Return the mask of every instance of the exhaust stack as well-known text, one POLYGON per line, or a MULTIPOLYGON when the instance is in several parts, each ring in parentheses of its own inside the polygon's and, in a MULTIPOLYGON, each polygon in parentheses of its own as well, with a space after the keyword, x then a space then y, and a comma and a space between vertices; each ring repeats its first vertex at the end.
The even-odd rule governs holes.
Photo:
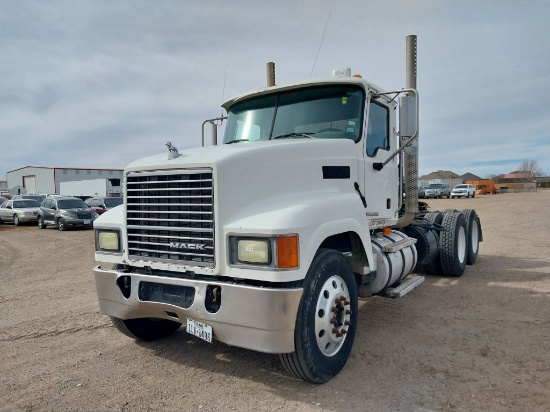
MULTIPOLYGON (((404 170, 405 197, 405 215, 400 218, 395 226, 400 227, 404 227, 410 224, 414 219, 418 211, 418 135, 414 140, 407 145, 404 149, 402 158, 404 170)), ((417 71, 417 35, 409 35, 406 39, 406 89, 416 89, 417 71)), ((406 140, 405 136, 401 133, 401 144, 406 140)), ((410 96, 403 96, 402 99, 410 98, 410 96)), ((403 132, 402 125, 400 125, 400 132, 403 132)), ((416 128, 420 127, 417 123, 416 128)), ((416 106, 416 110, 420 109, 416 106)))
POLYGON ((267 87, 270 87, 275 86, 275 63, 273 62, 269 62, 266 64, 267 78, 267 87))

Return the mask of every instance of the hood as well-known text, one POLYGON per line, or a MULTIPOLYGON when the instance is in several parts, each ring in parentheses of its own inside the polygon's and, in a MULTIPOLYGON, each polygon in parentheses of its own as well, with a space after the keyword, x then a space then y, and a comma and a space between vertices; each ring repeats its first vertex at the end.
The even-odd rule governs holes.
POLYGON ((301 197, 317 194, 342 192, 355 193, 354 182, 357 182, 357 169, 356 142, 346 139, 316 139, 285 139, 270 141, 247 142, 183 150, 176 159, 168 160, 168 152, 135 161, 127 167, 126 171, 179 169, 190 168, 212 168, 215 179, 215 197, 219 205, 219 217, 226 222, 238 220, 242 216, 254 213, 262 203, 265 206, 279 204, 286 199, 291 203, 299 204, 301 197), (344 176, 337 175, 344 169, 344 176))

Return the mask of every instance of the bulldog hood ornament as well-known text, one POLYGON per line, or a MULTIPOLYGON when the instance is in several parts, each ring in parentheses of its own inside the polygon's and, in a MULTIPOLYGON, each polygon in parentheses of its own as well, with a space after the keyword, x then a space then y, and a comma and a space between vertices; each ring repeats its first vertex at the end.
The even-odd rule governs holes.
POLYGON ((167 147, 169 152, 168 156, 168 160, 172 160, 180 156, 180 155, 177 148, 170 143, 172 142, 166 142, 165 144, 167 147))

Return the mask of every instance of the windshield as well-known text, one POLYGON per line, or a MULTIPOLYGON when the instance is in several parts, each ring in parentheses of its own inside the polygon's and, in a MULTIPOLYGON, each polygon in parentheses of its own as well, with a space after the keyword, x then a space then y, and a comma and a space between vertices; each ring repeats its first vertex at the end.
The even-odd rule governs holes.
POLYGON ((464 189, 468 187, 465 185, 458 185, 454 187, 456 188, 454 189, 464 189))
POLYGON ((427 187, 430 189, 438 189, 442 188, 442 184, 431 184, 427 187))
POLYGON ((121 198, 106 198, 108 199, 104 199, 105 205, 106 207, 110 208, 118 206, 122 204, 123 203, 123 199, 121 198))
POLYGON ((58 201, 58 208, 61 209, 65 209, 84 208, 88 208, 88 206, 85 202, 80 199, 65 199, 67 200, 62 200, 58 201))
POLYGON ((22 200, 14 201, 13 204, 13 208, 35 208, 40 207, 40 204, 35 200, 27 199, 29 200, 22 200))
POLYGON ((254 141, 284 138, 327 138, 359 140, 361 136, 365 96, 363 91, 360 87, 351 85, 339 85, 337 86, 320 86, 282 92, 265 96, 258 97, 233 105, 228 112, 228 121, 225 132, 223 143, 227 144, 246 141, 254 141))

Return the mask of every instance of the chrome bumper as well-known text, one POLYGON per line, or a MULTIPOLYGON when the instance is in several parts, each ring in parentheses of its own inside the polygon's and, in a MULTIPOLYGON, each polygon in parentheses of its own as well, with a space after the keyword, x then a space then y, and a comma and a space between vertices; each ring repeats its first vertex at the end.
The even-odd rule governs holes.
POLYGON ((141 274, 120 272, 116 270, 105 270, 98 266, 93 270, 101 313, 122 319, 145 318, 150 317, 174 320, 184 324, 187 318, 197 320, 212 326, 214 338, 227 344, 266 353, 289 353, 294 351, 294 333, 296 316, 303 291, 303 288, 280 289, 256 287, 212 281, 168 278, 141 274), (140 300, 138 296, 139 282, 148 282, 160 284, 192 287, 196 290, 193 302, 187 309, 172 304, 140 300), (207 312, 205 305, 207 286, 219 286, 221 290, 221 306, 216 313, 207 312), (131 291, 127 300, 116 282, 119 276, 131 276, 131 291))

